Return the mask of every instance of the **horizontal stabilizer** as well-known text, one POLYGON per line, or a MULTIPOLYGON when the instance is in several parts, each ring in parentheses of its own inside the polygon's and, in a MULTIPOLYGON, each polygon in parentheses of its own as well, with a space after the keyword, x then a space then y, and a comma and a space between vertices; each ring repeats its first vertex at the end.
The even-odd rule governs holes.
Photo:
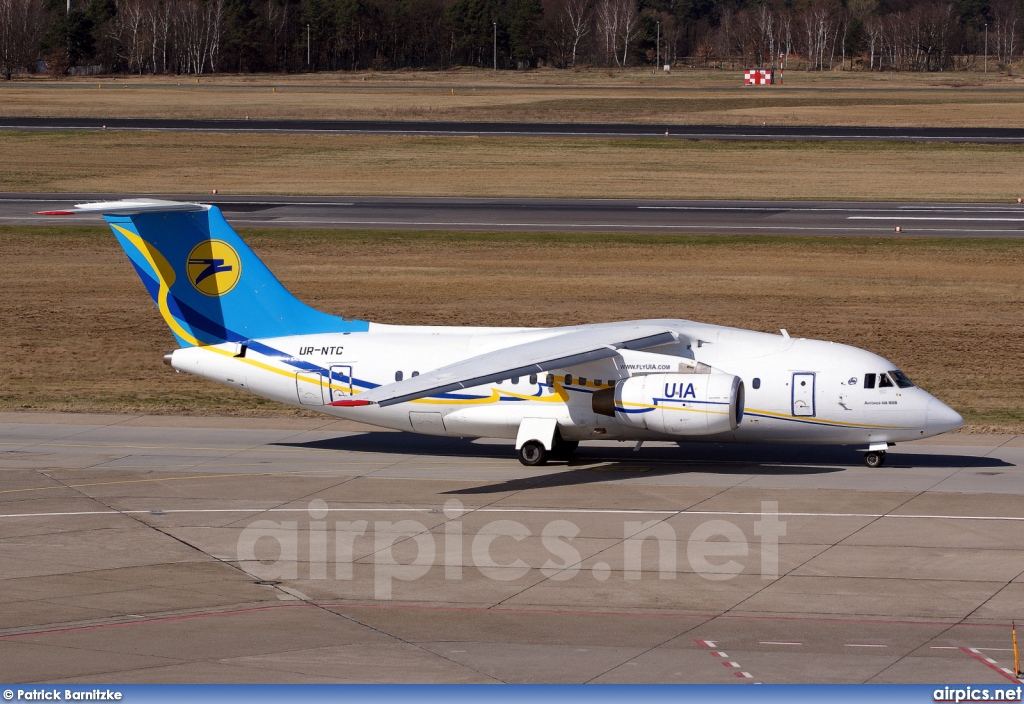
POLYGON ((499 381, 504 379, 566 368, 615 356, 620 349, 643 349, 676 342, 677 336, 665 327, 652 325, 601 325, 570 331, 539 340, 502 349, 476 356, 403 381, 376 388, 358 395, 360 401, 386 406, 499 381))
POLYGON ((193 212, 207 210, 211 207, 203 204, 146 198, 112 201, 78 204, 74 207, 80 212, 89 212, 114 215, 132 215, 147 212, 193 212))

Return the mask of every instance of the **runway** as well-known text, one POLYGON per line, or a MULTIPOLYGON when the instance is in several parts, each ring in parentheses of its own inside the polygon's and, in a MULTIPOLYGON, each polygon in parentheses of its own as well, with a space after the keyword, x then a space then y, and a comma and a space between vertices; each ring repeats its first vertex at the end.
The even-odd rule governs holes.
POLYGON ((1024 602, 1024 437, 959 434, 897 446, 883 469, 867 470, 854 449, 647 444, 638 452, 616 442, 583 446, 573 462, 526 469, 515 460, 509 443, 412 436, 330 419, 263 419, 0 413, 0 679, 10 682, 730 682, 946 682, 1014 685, 1009 625, 1024 602))
POLYGON ((1024 144, 1024 130, 1016 128, 875 127, 699 125, 671 124, 432 121, 187 119, 145 118, 114 118, 0 117, 0 130, 33 131, 58 131, 145 130, 184 132, 392 135, 543 137, 656 138, 703 140, 762 141, 860 141, 981 143, 988 144, 1024 144))
MULTIPOLYGON (((206 194, 156 194, 151 197, 217 204, 235 227, 394 230, 528 231, 669 234, 734 234, 738 235, 906 237, 914 235, 945 238, 1018 238, 1024 233, 1024 205, 1009 203, 943 203, 788 201, 683 201, 624 199, 591 200, 389 197, 230 196, 206 194)), ((0 224, 35 225, 103 225, 101 216, 41 217, 36 211, 67 211, 80 202, 136 197, 140 194, 89 193, 69 194, 0 193, 0 224)))

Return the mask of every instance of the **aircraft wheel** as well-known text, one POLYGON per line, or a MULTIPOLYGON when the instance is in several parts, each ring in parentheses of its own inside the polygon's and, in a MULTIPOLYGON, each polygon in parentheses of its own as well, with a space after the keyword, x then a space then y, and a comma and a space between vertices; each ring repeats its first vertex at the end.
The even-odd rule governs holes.
POLYGON ((575 452, 578 449, 579 441, 569 441, 559 440, 552 450, 552 457, 557 459, 568 460, 575 452))
POLYGON ((548 457, 548 452, 540 442, 535 440, 525 442, 517 452, 517 457, 522 464, 528 466, 538 466, 546 464, 548 457))
POLYGON ((864 456, 864 464, 870 468, 879 468, 885 463, 886 454, 883 450, 876 452, 867 452, 864 456))

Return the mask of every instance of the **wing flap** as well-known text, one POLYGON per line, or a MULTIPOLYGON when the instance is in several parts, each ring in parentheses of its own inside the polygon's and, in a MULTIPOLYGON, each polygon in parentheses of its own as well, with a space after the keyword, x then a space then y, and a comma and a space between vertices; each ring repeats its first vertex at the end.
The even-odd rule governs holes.
POLYGON ((640 325, 624 326, 602 326, 573 331, 479 355, 400 382, 393 383, 359 394, 359 400, 383 406, 387 406, 495 382, 503 379, 566 368, 615 356, 620 349, 645 349, 677 341, 677 335, 663 326, 640 325))

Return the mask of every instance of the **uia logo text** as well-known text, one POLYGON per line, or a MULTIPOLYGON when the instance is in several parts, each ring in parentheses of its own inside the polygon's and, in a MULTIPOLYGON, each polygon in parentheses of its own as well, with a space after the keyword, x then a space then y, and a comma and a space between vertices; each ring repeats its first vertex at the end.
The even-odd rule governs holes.
POLYGON ((193 248, 188 257, 187 270, 190 282, 201 293, 208 296, 221 296, 231 291, 240 279, 241 263, 237 252, 225 242, 211 239, 201 242, 193 248))

